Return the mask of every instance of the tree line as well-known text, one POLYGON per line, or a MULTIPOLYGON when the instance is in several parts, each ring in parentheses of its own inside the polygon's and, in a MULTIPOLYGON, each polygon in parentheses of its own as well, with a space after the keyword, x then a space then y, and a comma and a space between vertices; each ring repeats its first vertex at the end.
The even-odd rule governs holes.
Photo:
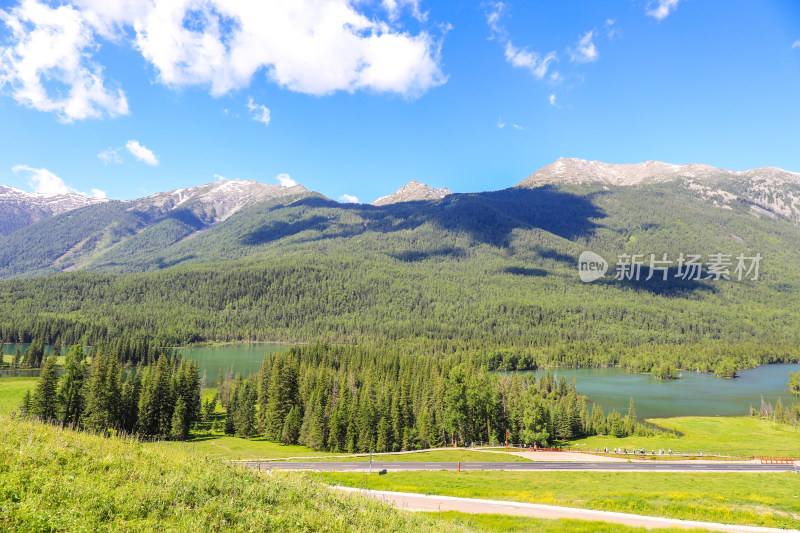
POLYGON ((226 434, 247 437, 261 434, 268 440, 305 445, 314 449, 336 452, 384 452, 469 444, 474 442, 503 443, 507 435, 510 442, 529 445, 548 446, 563 440, 596 434, 627 435, 653 433, 637 422, 633 401, 624 416, 615 410, 606 415, 598 404, 591 404, 575 390, 575 384, 549 374, 537 378, 530 375, 494 373, 468 359, 385 354, 357 347, 316 344, 266 356, 258 373, 247 377, 220 372, 216 396, 209 403, 221 402, 227 413, 223 428, 226 434))
POLYGON ((96 349, 88 359, 82 345, 73 345, 68 349, 63 370, 59 373, 56 351, 45 359, 34 391, 27 392, 20 407, 21 414, 72 427, 100 432, 119 431, 150 437, 184 440, 188 438, 192 427, 202 417, 200 400, 202 385, 196 362, 163 351, 150 363, 141 362, 135 366, 125 366, 116 350, 107 346, 96 349))

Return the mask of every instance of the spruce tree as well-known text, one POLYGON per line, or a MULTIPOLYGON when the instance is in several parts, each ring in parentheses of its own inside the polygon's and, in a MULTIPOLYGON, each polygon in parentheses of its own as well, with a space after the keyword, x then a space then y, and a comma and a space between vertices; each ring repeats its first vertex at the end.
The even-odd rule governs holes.
POLYGON ((46 361, 40 373, 36 388, 31 401, 31 415, 38 417, 44 420, 54 420, 57 416, 57 398, 58 376, 56 366, 57 357, 53 353, 46 361))
POLYGON ((68 350, 65 361, 64 372, 59 385, 58 397, 62 412, 61 416, 63 428, 68 425, 77 425, 82 415, 85 405, 84 388, 88 370, 84 360, 83 347, 75 345, 68 350))
POLYGON ((239 392, 239 396, 237 400, 236 425, 236 430, 238 434, 248 439, 256 433, 256 417, 255 409, 257 397, 257 393, 255 385, 249 378, 239 392))
POLYGON ((87 389, 86 404, 86 411, 84 417, 84 425, 88 428, 101 432, 120 427, 121 423, 122 385, 122 371, 121 366, 114 355, 109 351, 100 350, 93 358, 87 389))
POLYGON ((284 444, 297 444, 298 442, 299 436, 303 418, 301 410, 299 406, 293 406, 286 418, 282 432, 282 436, 281 439, 284 444))
POLYGON ((26 390, 19 408, 23 415, 28 416, 30 412, 32 400, 31 394, 31 390, 26 390))
POLYGON ((172 371, 171 366, 166 355, 162 353, 159 357, 155 366, 148 367, 143 378, 139 406, 138 431, 145 435, 165 437, 171 433, 172 419, 175 401, 171 375, 172 371))
POLYGON ((629 435, 633 435, 636 429, 637 421, 636 411, 635 410, 633 397, 631 397, 630 400, 628 413, 625 422, 626 433, 629 435))
POLYGON ((173 440, 183 441, 187 439, 189 434, 188 413, 187 405, 182 397, 178 397, 175 407, 171 423, 170 437, 173 440))
POLYGON ((12 364, 11 362, 12 369, 19 369, 20 367, 22 357, 21 350, 19 344, 17 344, 15 348, 15 351, 12 358, 12 364))

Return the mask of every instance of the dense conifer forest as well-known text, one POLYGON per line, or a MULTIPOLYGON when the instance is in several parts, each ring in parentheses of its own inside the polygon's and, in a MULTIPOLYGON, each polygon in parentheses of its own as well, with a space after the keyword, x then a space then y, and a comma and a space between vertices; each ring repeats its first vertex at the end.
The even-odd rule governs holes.
POLYGON ((258 373, 248 377, 220 374, 214 396, 201 404, 200 398, 207 378, 199 376, 196 363, 177 354, 161 353, 136 365, 124 365, 118 350, 108 346, 96 350, 87 362, 82 346, 74 345, 68 350, 63 373, 57 373, 55 354, 45 359, 35 390, 25 396, 19 414, 97 432, 115 431, 150 437, 186 440, 193 428, 196 433, 220 423, 223 433, 249 438, 259 433, 269 440, 337 452, 383 452, 468 444, 509 442, 545 446, 568 439, 597 434, 623 436, 653 432, 637 422, 633 401, 624 416, 615 410, 606 415, 598 404, 591 404, 575 391, 575 384, 549 375, 537 377, 492 372, 468 359, 453 357, 399 356, 360 348, 316 344, 266 356, 258 373), (225 408, 224 421, 214 415, 218 403, 225 408))

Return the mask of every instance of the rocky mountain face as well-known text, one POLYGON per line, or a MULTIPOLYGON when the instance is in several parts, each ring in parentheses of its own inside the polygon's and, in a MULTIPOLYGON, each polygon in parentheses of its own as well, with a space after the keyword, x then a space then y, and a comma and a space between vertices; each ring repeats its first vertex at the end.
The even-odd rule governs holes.
POLYGON ((439 200, 453 193, 446 188, 433 188, 414 179, 394 193, 380 198, 371 203, 375 206, 381 206, 405 202, 422 201, 439 200))
POLYGON ((562 158, 539 170, 516 186, 530 188, 551 184, 575 184, 598 183, 608 186, 640 186, 674 182, 719 208, 730 209, 736 204, 747 203, 753 216, 784 217, 800 225, 800 174, 773 167, 765 167, 744 171, 731 171, 701 164, 675 165, 657 161, 649 161, 637 164, 616 164, 569 158, 562 158))
POLYGON ((222 222, 241 209, 254 204, 275 199, 307 193, 307 189, 300 185, 285 187, 278 185, 269 185, 250 180, 224 180, 219 182, 188 188, 159 193, 129 202, 128 210, 146 213, 151 216, 163 215, 177 209, 189 210, 205 225, 222 222))
POLYGON ((0 235, 6 235, 43 219, 76 209, 105 201, 104 199, 75 194, 43 195, 45 194, 27 192, 13 187, 0 185, 0 235))
POLYGON ((39 275, 85 268, 107 268, 131 264, 132 258, 147 254, 154 254, 181 241, 192 238, 225 221, 240 211, 254 205, 272 202, 292 201, 310 193, 302 186, 284 187, 240 180, 227 180, 196 187, 169 191, 130 201, 113 200, 89 206, 83 209, 49 217, 0 237, 0 271, 7 275, 39 275))

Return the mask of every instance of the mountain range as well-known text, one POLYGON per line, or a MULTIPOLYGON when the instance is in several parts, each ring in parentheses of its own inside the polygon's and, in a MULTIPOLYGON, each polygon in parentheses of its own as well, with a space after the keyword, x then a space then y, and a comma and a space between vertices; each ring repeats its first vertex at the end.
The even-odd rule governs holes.
POLYGON ((225 181, 148 196, 137 200, 97 202, 35 221, 0 238, 0 337, 11 339, 45 338, 89 342, 125 335, 147 336, 172 346, 195 341, 281 340, 375 343, 443 353, 466 351, 547 364, 620 364, 646 372, 665 358, 692 369, 731 355, 745 366, 800 358, 800 246, 798 174, 771 168, 734 172, 698 165, 677 166, 654 162, 627 166, 562 158, 513 186, 496 192, 454 193, 413 182, 372 204, 339 203, 307 188, 270 186, 250 181, 225 181), (709 280, 707 268, 699 277, 681 279, 677 259, 682 255, 763 257, 757 276, 742 280, 709 280), (621 257, 652 255, 672 260, 664 276, 647 281, 647 263, 640 280, 615 276, 621 257), (582 283, 578 276, 578 257, 588 250, 608 261, 608 275, 592 283, 582 283))
POLYGON ((79 195, 45 196, 0 186, 0 206, 4 207, 0 221, 0 278, 26 277, 78 270, 109 272, 147 271, 187 263, 235 259, 250 255, 286 237, 288 245, 304 234, 310 241, 320 234, 343 237, 383 230, 388 224, 398 230, 429 222, 447 230, 464 230, 454 219, 470 219, 468 231, 473 235, 502 234, 507 227, 537 228, 571 240, 570 231, 559 233, 554 225, 582 225, 579 235, 600 215, 598 199, 628 194, 644 195, 643 204, 655 201, 656 192, 669 188, 674 199, 690 200, 697 210, 723 210, 800 225, 800 174, 769 167, 737 173, 703 165, 675 165, 654 161, 630 165, 561 158, 531 175, 514 187, 502 191, 454 194, 446 188, 434 189, 415 180, 368 205, 343 205, 299 185, 286 187, 242 180, 230 180, 159 193, 131 201, 101 200, 79 195), (562 210, 595 209, 594 216, 581 216, 573 221, 564 221, 562 210), (592 193, 595 200, 587 203, 587 194, 569 195, 570 188, 592 193))

